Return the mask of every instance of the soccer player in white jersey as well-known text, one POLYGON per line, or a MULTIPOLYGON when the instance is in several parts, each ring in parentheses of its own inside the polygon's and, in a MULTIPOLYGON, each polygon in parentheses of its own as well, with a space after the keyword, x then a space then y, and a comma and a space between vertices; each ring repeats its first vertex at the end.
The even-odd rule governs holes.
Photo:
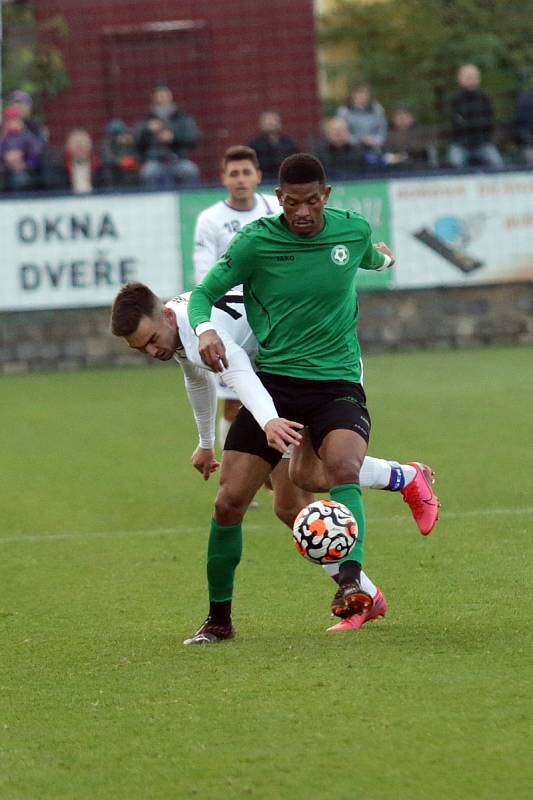
MULTIPOLYGON (((220 466, 215 457, 216 377, 203 363, 198 352, 197 338, 189 323, 187 309, 190 293, 181 294, 165 304, 143 283, 129 283, 122 288, 115 299, 112 311, 112 333, 124 338, 130 347, 161 361, 175 360, 183 369, 187 394, 192 407, 200 441, 192 456, 192 464, 207 480, 220 466)), ((225 296, 213 309, 211 318, 225 344, 229 367, 224 370, 224 378, 267 435, 268 444, 287 455, 291 445, 300 445, 302 438, 299 424, 279 417, 273 401, 254 371, 253 365, 258 343, 248 324, 242 294, 237 291, 225 296)), ((360 478, 362 487, 400 491, 410 507, 420 532, 426 535, 434 527, 438 512, 438 502, 431 489, 429 468, 416 462, 404 465, 367 456, 363 463, 360 478)), ((313 500, 313 491, 321 491, 320 463, 306 440, 302 447, 296 447, 290 461, 296 460, 295 479, 305 481, 305 488, 300 488, 289 476, 289 460, 284 457, 272 472, 275 513, 290 529, 299 510, 313 500)), ((385 615, 386 599, 363 571, 360 584, 373 598, 372 610, 352 618, 351 628, 359 629, 366 621, 385 615)), ((328 565, 324 568, 336 581, 338 574, 338 565, 328 565)))
MULTIPOLYGON (((211 268, 225 252, 234 235, 245 225, 263 216, 269 216, 282 211, 275 195, 262 194, 256 191, 262 177, 256 153, 251 147, 237 145, 227 149, 221 162, 221 181, 229 193, 225 199, 210 206, 200 213, 196 223, 193 254, 195 283, 199 284, 211 268)), ((218 441, 222 448, 229 428, 239 409, 241 404, 237 396, 225 383, 223 379, 219 379, 217 395, 223 402, 223 412, 219 419, 218 428, 218 441)))

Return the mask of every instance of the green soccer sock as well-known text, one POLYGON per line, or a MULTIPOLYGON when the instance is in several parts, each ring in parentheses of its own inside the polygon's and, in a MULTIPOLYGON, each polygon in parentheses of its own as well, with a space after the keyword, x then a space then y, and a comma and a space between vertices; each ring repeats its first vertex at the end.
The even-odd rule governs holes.
POLYGON ((211 525, 208 544, 207 563, 207 571, 209 595, 210 602, 220 602, 231 600, 233 592, 234 574, 242 556, 242 527, 240 523, 235 525, 225 526, 219 525, 213 518, 211 525))
POLYGON ((343 504, 351 511, 357 523, 358 529, 358 538, 355 546, 348 556, 341 560, 341 564, 347 561, 356 561, 363 565, 364 556, 365 520, 364 506, 363 506, 361 489, 360 484, 350 483, 339 485, 331 488, 330 495, 333 500, 343 504))

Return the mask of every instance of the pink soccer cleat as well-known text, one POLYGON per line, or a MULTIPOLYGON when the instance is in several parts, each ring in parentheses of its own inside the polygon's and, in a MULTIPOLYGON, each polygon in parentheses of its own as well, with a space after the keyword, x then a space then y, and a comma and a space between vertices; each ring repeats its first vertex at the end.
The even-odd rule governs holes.
POLYGON ((381 591, 378 589, 377 593, 373 599, 373 605, 359 614, 355 614, 342 620, 338 623, 328 628, 327 631, 337 631, 358 630, 367 622, 385 616, 387 609, 387 603, 381 591))
POLYGON ((421 534, 425 536, 432 531, 438 518, 440 504, 432 488, 434 474, 432 469, 427 465, 416 462, 409 462, 416 470, 415 478, 401 491, 404 500, 410 507, 412 514, 421 534))

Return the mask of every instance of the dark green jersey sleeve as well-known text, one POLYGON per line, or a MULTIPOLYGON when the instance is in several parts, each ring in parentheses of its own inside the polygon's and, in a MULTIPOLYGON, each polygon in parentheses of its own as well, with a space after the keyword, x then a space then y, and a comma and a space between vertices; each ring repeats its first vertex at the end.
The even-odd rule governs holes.
POLYGON ((239 232, 232 240, 226 252, 215 264, 200 283, 192 292, 188 305, 188 313, 189 321, 193 329, 201 323, 210 320, 212 306, 231 289, 245 281, 253 265, 255 246, 254 240, 243 232, 239 232))
POLYGON ((385 261, 385 256, 377 250, 374 247, 371 240, 370 225, 369 230, 368 245, 364 253, 360 264, 360 268, 366 270, 378 270, 384 267, 385 261))

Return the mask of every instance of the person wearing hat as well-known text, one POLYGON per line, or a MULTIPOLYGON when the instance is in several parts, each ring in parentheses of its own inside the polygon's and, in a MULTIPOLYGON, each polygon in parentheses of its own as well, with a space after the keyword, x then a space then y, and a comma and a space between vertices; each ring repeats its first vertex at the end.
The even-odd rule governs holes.
POLYGON ((43 147, 43 142, 26 128, 20 109, 16 106, 10 106, 4 110, 0 139, 0 180, 3 191, 26 191, 35 188, 43 147))
POLYGON ((41 140, 45 145, 48 141, 48 132, 46 128, 37 121, 33 115, 33 100, 31 95, 27 92, 23 90, 15 90, 10 95, 10 104, 19 109, 27 130, 41 140))
POLYGON ((107 124, 101 150, 101 157, 103 165, 103 181, 105 185, 119 187, 137 185, 139 178, 139 159, 132 132, 121 119, 112 119, 107 124))

